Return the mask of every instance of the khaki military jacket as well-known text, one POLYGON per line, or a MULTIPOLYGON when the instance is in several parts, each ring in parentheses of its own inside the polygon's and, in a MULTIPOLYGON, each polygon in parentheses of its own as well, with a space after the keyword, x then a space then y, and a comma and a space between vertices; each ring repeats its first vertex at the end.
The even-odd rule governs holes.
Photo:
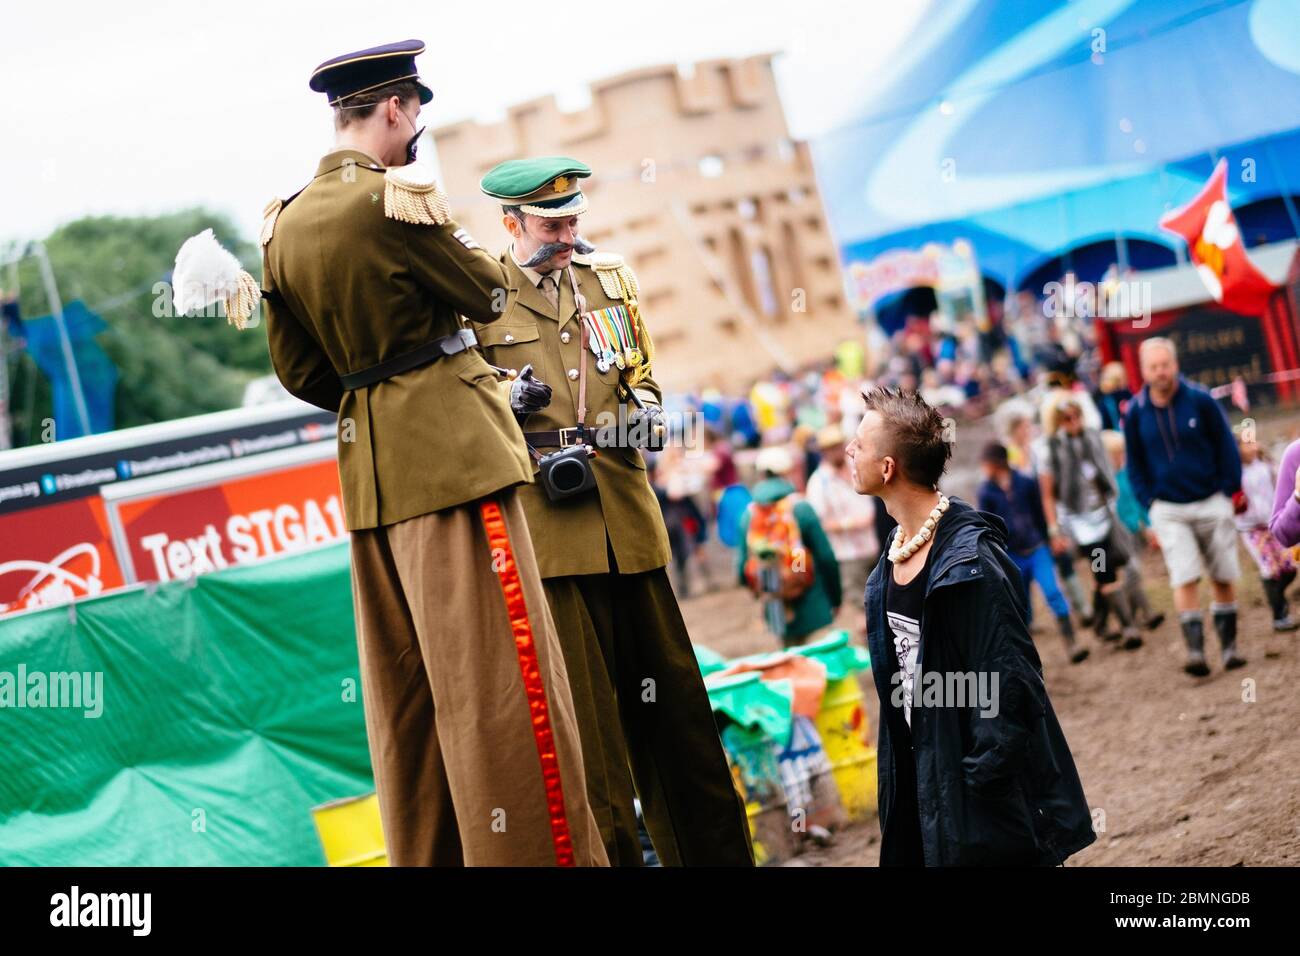
MULTIPOLYGON (((638 573, 665 566, 670 558, 668 539, 658 501, 647 479, 645 460, 636 448, 600 448, 592 462, 598 488, 573 498, 553 503, 538 483, 520 490, 542 577, 603 573, 610 571, 607 548, 612 547, 619 573, 638 573)), ((531 362, 538 377, 553 388, 551 405, 521 422, 524 433, 573 427, 576 423, 579 382, 571 372, 587 364, 587 425, 592 426, 619 421, 619 368, 599 372, 593 352, 583 349, 580 317, 566 272, 561 274, 558 311, 525 275, 508 250, 501 258, 508 290, 504 315, 491 325, 473 323, 490 364, 517 371, 531 362)), ((607 296, 590 266, 575 261, 573 268, 589 311, 623 304, 622 300, 607 296)), ((638 395, 656 404, 662 400, 659 387, 648 377, 637 386, 638 395)), ((557 450, 554 446, 537 449, 543 454, 557 450)))
POLYGON ((483 324, 499 319, 506 280, 502 266, 449 217, 439 225, 403 221, 385 216, 385 169, 372 157, 356 149, 339 149, 324 156, 311 183, 287 202, 269 207, 263 233, 264 304, 271 357, 279 381, 296 397, 339 414, 339 467, 346 522, 350 530, 372 528, 465 503, 532 479, 531 463, 496 373, 474 348, 365 387, 344 392, 339 375, 360 371, 454 332, 463 324, 457 313, 483 324))

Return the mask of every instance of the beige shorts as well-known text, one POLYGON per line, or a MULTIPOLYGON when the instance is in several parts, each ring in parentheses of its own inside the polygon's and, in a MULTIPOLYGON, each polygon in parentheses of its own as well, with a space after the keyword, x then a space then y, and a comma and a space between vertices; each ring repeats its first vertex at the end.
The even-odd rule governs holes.
POLYGON ((1170 585, 1176 588, 1208 576, 1217 582, 1233 582, 1240 576, 1232 500, 1220 492, 1200 501, 1185 503, 1175 503, 1159 500, 1153 501, 1149 511, 1151 525, 1158 539, 1170 578, 1170 585))

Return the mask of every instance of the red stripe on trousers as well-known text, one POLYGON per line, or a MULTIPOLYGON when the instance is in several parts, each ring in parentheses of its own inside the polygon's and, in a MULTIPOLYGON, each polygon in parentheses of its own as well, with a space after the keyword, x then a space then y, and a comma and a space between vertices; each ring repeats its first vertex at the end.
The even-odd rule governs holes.
POLYGON ((549 717, 547 700, 522 584, 501 507, 496 501, 488 500, 481 503, 481 512, 488 541, 503 591, 529 707, 530 716, 541 765, 556 856, 557 866, 575 866, 574 850, 567 820, 559 765, 549 717))

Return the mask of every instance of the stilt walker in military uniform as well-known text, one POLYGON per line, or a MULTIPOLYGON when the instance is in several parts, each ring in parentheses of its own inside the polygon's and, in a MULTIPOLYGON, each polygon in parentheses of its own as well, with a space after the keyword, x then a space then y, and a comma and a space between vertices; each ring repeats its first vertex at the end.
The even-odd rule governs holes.
POLYGON ((474 326, 489 362, 508 370, 510 399, 539 470, 538 481, 520 492, 570 676, 581 727, 590 798, 612 863, 638 866, 641 860, 633 800, 633 780, 655 850, 666 865, 753 865, 746 813, 725 758, 692 647, 665 569, 670 556, 666 529, 638 447, 664 431, 660 391, 651 374, 652 344, 638 309, 636 278, 616 254, 584 255, 576 218, 588 208, 579 182, 591 169, 569 158, 504 162, 482 178, 482 191, 502 204, 513 245, 502 256, 508 291, 502 318, 474 326))
POLYGON ((339 414, 339 463, 352 564, 365 716, 389 859, 395 865, 605 865, 607 857, 584 790, 584 771, 572 698, 516 488, 532 480, 528 456, 497 378, 456 313, 493 323, 492 301, 507 282, 502 267, 449 218, 445 196, 414 160, 418 110, 433 94, 418 81, 414 60, 424 44, 408 41, 335 58, 318 67, 309 84, 334 106, 337 148, 322 159, 311 182, 292 198, 269 205, 262 232, 267 333, 276 374, 291 394, 339 414))

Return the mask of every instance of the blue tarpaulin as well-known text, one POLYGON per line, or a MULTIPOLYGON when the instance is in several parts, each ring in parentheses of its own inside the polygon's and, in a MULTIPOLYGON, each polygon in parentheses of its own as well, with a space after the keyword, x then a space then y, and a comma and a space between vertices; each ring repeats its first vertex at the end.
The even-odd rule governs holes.
POLYGON ((64 307, 63 315, 86 405, 89 430, 83 429, 57 324, 52 314, 25 320, 23 324, 29 353, 51 383, 53 396, 53 413, 56 440, 109 431, 114 428, 114 399, 117 380, 117 369, 95 340, 95 336, 107 327, 101 318, 88 310, 82 302, 73 300, 64 307))

